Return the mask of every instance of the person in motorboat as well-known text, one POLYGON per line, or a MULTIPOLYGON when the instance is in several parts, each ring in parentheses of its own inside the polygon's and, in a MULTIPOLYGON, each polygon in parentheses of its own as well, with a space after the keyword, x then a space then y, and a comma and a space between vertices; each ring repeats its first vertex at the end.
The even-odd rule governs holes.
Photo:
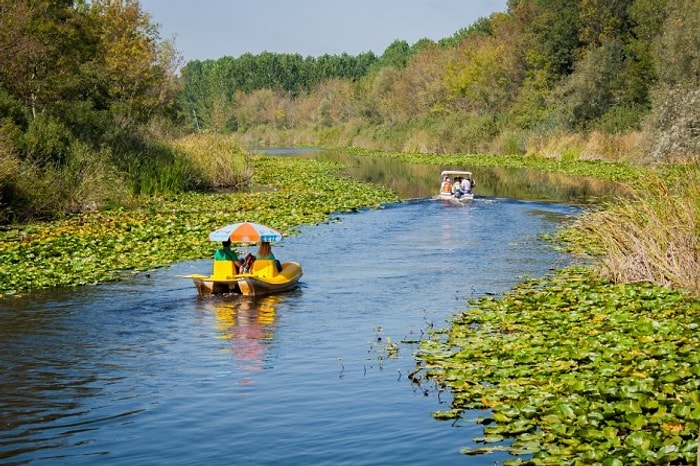
POLYGON ((462 196, 465 192, 463 191, 461 183, 463 179, 462 177, 456 177, 454 182, 452 194, 457 198, 461 198, 462 196))
POLYGON ((443 182, 441 183, 440 192, 443 193, 452 193, 452 185, 449 176, 445 176, 443 182))
POLYGON ((471 194, 472 192, 473 182, 471 179, 467 178, 463 178, 461 182, 461 188, 464 193, 471 194))
POLYGON ((275 255, 272 253, 271 246, 270 242, 261 242, 257 253, 255 257, 256 260, 274 260, 276 264, 277 270, 279 273, 282 269, 280 261, 276 259, 275 255))

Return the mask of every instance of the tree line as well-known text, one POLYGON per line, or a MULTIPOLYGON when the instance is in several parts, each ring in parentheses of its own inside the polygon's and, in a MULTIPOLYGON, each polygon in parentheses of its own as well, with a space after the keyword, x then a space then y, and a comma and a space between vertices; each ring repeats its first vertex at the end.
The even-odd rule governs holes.
POLYGON ((559 137, 564 133, 613 135, 635 134, 634 144, 623 147, 661 160, 699 153, 700 145, 693 129, 698 123, 697 103, 700 80, 700 2, 696 0, 509 0, 506 12, 495 13, 437 42, 424 39, 411 46, 402 40, 391 44, 381 57, 357 56, 350 76, 341 64, 354 61, 352 56, 325 60, 267 53, 186 64, 182 76, 184 84, 181 104, 199 113, 204 128, 213 131, 232 131, 269 135, 270 128, 294 132, 308 143, 362 144, 397 150, 526 152, 529 143, 538 138, 559 137), (669 141, 669 132, 679 136, 669 141))

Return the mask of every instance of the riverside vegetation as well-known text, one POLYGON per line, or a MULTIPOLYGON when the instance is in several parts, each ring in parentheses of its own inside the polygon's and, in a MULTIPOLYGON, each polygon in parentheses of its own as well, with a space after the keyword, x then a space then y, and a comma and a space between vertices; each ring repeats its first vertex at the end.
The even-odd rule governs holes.
POLYGON ((504 449, 516 455, 512 464, 691 464, 697 457, 695 438, 700 423, 698 337, 700 203, 697 134, 700 57, 698 0, 628 0, 617 2, 508 1, 508 12, 494 14, 440 42, 393 43, 381 57, 323 57, 311 60, 272 54, 187 63, 177 77, 178 59, 174 44, 163 40, 136 0, 113 2, 0 0, 0 294, 3 299, 42 288, 93 284, 212 253, 205 235, 225 218, 261 221, 293 234, 298 225, 327 221, 336 213, 397 201, 391 191, 340 178, 338 165, 244 153, 240 146, 280 144, 360 147, 393 151, 382 155, 433 165, 520 166, 617 180, 630 188, 631 196, 596 207, 560 233, 554 241, 585 257, 589 264, 525 283, 499 298, 479 300, 420 345, 415 382, 435 380, 454 394, 452 409, 435 414, 438 419, 456 419, 484 408, 482 448, 464 451, 473 455, 504 449), (179 137, 194 130, 193 118, 202 135, 179 137), (483 152, 499 155, 469 156, 457 154, 483 152))

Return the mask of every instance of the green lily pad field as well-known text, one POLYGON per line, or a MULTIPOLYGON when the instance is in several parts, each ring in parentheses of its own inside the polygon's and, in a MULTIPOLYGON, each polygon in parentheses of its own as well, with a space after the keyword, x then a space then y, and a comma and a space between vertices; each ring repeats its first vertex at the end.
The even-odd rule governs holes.
POLYGON ((530 280, 513 289, 500 299, 486 297, 472 303, 470 309, 456 316, 448 329, 433 331, 431 338, 421 342, 415 379, 432 380, 449 389, 454 397, 450 410, 433 413, 437 419, 456 419, 483 424, 483 437, 474 440, 483 447, 463 448, 465 454, 484 454, 504 450, 517 457, 503 464, 561 465, 596 464, 608 465, 695 464, 700 417, 700 302, 683 293, 647 284, 611 284, 594 277, 588 270, 571 268, 540 280, 530 280), (467 421, 471 409, 490 414, 467 421))

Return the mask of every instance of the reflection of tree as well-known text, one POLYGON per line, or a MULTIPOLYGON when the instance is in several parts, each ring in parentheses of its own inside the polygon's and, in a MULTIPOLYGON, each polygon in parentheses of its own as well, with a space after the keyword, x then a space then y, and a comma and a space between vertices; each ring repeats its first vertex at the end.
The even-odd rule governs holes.
POLYGON ((260 298, 240 297, 234 300, 229 300, 217 303, 214 312, 216 319, 216 326, 220 333, 219 338, 231 340, 231 351, 235 359, 241 363, 241 367, 247 371, 256 371, 261 369, 264 363, 264 351, 266 346, 273 338, 276 306, 281 298, 277 296, 267 296, 260 298))

